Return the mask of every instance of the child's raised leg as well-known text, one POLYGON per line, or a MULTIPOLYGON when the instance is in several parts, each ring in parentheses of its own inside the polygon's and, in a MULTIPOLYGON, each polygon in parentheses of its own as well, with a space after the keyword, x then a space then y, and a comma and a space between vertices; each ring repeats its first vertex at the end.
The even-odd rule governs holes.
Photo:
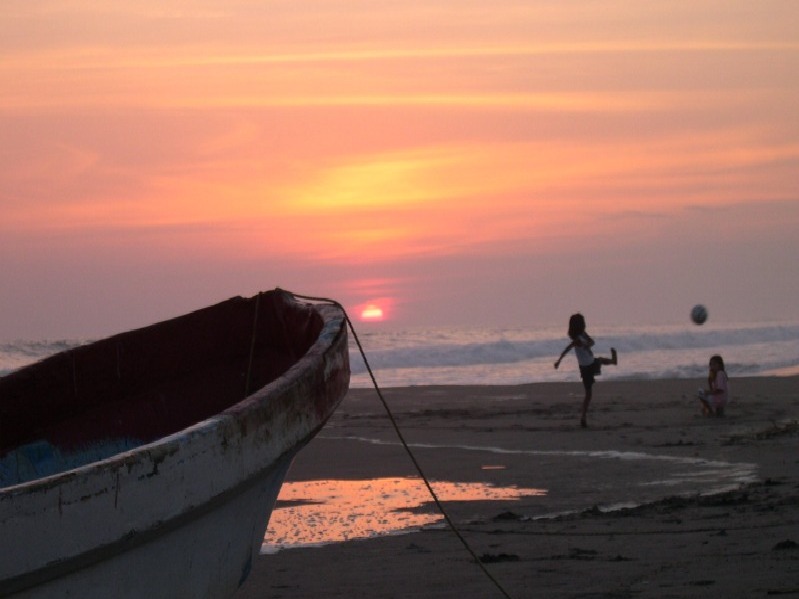
POLYGON ((618 365, 618 357, 617 352, 615 348, 611 348, 611 358, 601 357, 596 358, 601 364, 606 365, 618 365))

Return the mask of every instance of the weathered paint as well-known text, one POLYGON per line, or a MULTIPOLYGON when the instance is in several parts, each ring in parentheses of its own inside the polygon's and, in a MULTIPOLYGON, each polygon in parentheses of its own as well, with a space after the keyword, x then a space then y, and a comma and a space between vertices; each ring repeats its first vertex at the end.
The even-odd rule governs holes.
MULTIPOLYGON (((255 344, 257 356, 249 375, 258 391, 210 417, 128 451, 54 475, 0 489, 0 596, 31 597, 121 597, 176 598, 229 597, 246 577, 252 558, 258 553, 272 508, 293 455, 319 430, 346 393, 349 377, 346 324, 342 311, 334 306, 298 304, 286 292, 274 291, 252 300, 228 300, 249 306, 249 318, 238 316, 239 329, 235 334, 252 346, 253 310, 260 303, 255 344), (294 328, 309 341, 298 346, 291 341, 294 328), (296 354, 289 365, 281 351, 286 347, 296 354)), ((99 406, 92 426, 75 423, 75 415, 67 414, 67 433, 60 432, 56 423, 48 423, 46 440, 62 452, 80 452, 82 444, 96 442, 103 431, 102 417, 108 412, 102 402, 91 396, 72 405, 99 406)), ((101 342, 113 349, 108 380, 115 398, 126 396, 117 374, 125 371, 124 352, 117 351, 163 335, 158 325, 137 331, 141 339, 120 336, 101 342)), ((160 400, 178 388, 154 373, 158 363, 169 365, 163 356, 137 357, 133 360, 150 365, 150 375, 161 396, 132 380, 134 402, 150 407, 142 398, 160 400)), ((47 365, 81 363, 79 354, 64 360, 45 361, 26 370, 20 380, 51 379, 47 365)), ((164 423, 146 423, 140 429, 119 421, 112 428, 130 438, 145 438, 164 423)), ((201 377, 203 386, 175 396, 174 405, 191 405, 198 396, 208 405, 207 394, 209 377, 201 377)), ((0 378, 0 410, 5 411, 5 393, 10 388, 18 399, 21 385, 7 387, 0 378)), ((198 319, 182 322, 192 335, 185 352, 192 352, 198 319)), ((214 317, 214 307, 202 311, 202 322, 214 317)), ((242 382, 242 377, 221 373, 223 379, 242 382)), ((182 327, 170 326, 168 335, 175 336, 182 327)), ((184 417, 172 414, 170 422, 181 423, 184 417)), ((70 373, 63 377, 74 394, 70 373)), ((199 369, 209 362, 193 357, 199 369)), ((192 378, 183 362, 182 378, 192 378)), ((219 312, 227 314, 230 307, 225 302, 219 312)), ((170 353, 179 345, 173 337, 170 353)), ((237 354, 249 359, 249 350, 237 354)), ((201 343, 204 349, 216 344, 201 343)))

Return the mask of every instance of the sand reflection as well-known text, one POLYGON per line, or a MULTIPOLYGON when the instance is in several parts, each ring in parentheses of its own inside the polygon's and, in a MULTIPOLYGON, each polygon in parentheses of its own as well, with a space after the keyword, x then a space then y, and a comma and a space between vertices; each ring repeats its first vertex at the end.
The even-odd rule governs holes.
MULTIPOLYGON (((282 486, 277 506, 272 515, 261 553, 273 553, 282 549, 317 546, 325 544, 375 536, 411 532, 425 526, 440 522, 442 518, 439 512, 415 509, 432 501, 429 493, 421 478, 396 478, 360 480, 320 480, 300 482, 287 482, 282 486)), ((546 495, 546 490, 531 488, 496 487, 486 483, 473 483, 437 481, 430 483, 441 501, 511 501, 527 496, 546 495)))

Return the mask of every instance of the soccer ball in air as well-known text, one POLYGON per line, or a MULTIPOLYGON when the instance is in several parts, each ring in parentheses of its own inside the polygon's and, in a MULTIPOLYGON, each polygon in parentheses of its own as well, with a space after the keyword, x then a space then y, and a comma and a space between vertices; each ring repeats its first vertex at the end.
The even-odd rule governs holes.
POLYGON ((701 325, 707 320, 708 314, 707 310, 703 304, 697 304, 692 308, 691 313, 691 320, 697 325, 701 325))

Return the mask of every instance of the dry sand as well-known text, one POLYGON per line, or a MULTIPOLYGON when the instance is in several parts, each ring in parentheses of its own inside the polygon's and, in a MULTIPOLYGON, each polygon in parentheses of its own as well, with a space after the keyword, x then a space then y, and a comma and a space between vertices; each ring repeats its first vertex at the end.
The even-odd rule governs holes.
MULTIPOLYGON (((702 380, 597 381, 587 429, 579 428, 580 382, 512 386, 424 387, 383 390, 408 443, 436 445, 412 449, 427 476, 437 480, 490 482, 501 486, 544 487, 548 495, 511 502, 445 502, 446 508, 471 548, 511 598, 629 598, 708 597, 741 598, 799 595, 799 377, 732 379, 733 400, 724 419, 701 418, 693 393, 702 380), (606 507, 628 500, 639 506, 604 512, 606 507), (673 487, 640 483, 660 480, 681 481, 673 487), (623 459, 613 452, 635 452, 636 459, 623 459), (733 490, 701 495, 724 484, 733 490)), ((272 598, 415 597, 419 598, 504 597, 450 530, 437 528, 407 534, 334 544, 319 548, 291 549, 260 557, 236 599, 272 598)), ((415 468, 401 446, 365 444, 347 436, 396 441, 395 434, 374 390, 352 390, 328 426, 296 459, 288 480, 414 476, 415 468)))

